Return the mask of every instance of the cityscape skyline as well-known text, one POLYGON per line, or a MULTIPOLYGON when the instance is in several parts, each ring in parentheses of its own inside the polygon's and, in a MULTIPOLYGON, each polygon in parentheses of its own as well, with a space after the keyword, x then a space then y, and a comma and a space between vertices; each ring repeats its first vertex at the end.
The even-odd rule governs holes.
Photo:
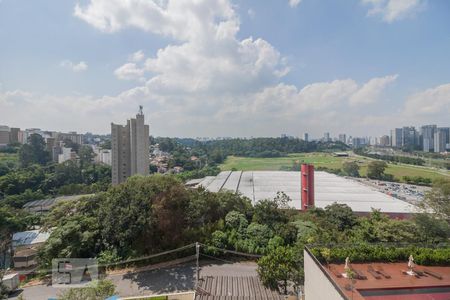
MULTIPOLYGON (((283 133, 275 137, 297 138, 304 141, 341 142, 353 148, 358 148, 368 146, 377 146, 420 151, 444 153, 450 151, 450 125, 444 126, 438 126, 435 124, 416 126, 405 126, 398 128, 391 129, 388 133, 376 136, 364 135, 359 136, 350 134, 344 132, 332 134, 328 131, 324 132, 321 137, 311 136, 307 131, 300 135, 291 135, 283 133)), ((36 133, 42 136, 47 144, 47 146, 53 153, 53 160, 59 162, 68 160, 74 153, 68 148, 64 148, 63 145, 59 145, 64 139, 68 139, 75 143, 82 145, 84 140, 84 135, 89 136, 86 140, 90 142, 93 140, 93 136, 97 136, 97 142, 106 139, 111 140, 113 144, 118 145, 120 139, 119 135, 127 136, 127 139, 143 140, 142 132, 145 131, 144 136, 150 137, 149 130, 149 125, 144 125, 143 120, 143 109, 141 105, 139 111, 135 119, 128 120, 126 125, 124 126, 111 123, 111 134, 98 134, 87 132, 84 134, 79 134, 75 131, 65 133, 58 131, 48 131, 37 128, 23 129, 0 124, 0 147, 4 147, 9 144, 17 142, 21 144, 27 143, 30 135, 36 133), (130 126, 136 127, 139 123, 139 134, 134 133, 130 126)), ((103 153, 98 149, 94 149, 100 157, 100 161, 106 162, 111 165, 111 153, 103 153)), ((240 138, 238 137, 193 137, 191 138, 201 141, 240 138)), ((129 156, 132 147, 130 143, 126 148, 116 149, 116 153, 120 152, 124 155, 129 156)), ((116 172, 119 164, 116 157, 116 172)), ((129 157, 129 161, 134 160, 129 157)), ((187 138, 185 137, 175 137, 178 138, 187 138)), ((136 157, 140 155, 135 153, 136 157)))
POLYGON ((65 131, 108 133, 110 121, 119 122, 128 117, 140 103, 144 105, 155 135, 188 137, 207 136, 277 136, 282 132, 299 136, 305 131, 319 137, 324 132, 350 132, 354 135, 366 134, 375 136, 401 125, 437 124, 444 127, 450 113, 450 69, 446 63, 450 45, 444 28, 450 27, 445 11, 450 7, 447 1, 412 1, 403 6, 393 6, 384 1, 354 0, 330 4, 319 1, 234 1, 200 2, 180 1, 164 3, 131 1, 127 7, 120 1, 91 0, 81 4, 76 1, 27 3, 6 0, 0 3, 0 38, 5 46, 0 49, 0 121, 14 127, 56 128, 65 131), (50 11, 53 18, 40 18, 50 11), (13 16, 22 15, 21 21, 13 16))

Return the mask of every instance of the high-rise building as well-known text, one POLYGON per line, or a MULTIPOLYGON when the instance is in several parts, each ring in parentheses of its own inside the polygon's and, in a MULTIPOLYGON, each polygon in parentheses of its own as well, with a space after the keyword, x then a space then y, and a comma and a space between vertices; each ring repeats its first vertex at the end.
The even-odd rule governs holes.
POLYGON ((9 143, 10 145, 10 128, 7 126, 0 125, 0 147, 3 147, 8 145, 9 143))
POLYGON ((149 126, 144 124, 144 115, 142 111, 142 106, 135 119, 128 120, 125 126, 111 123, 112 168, 112 184, 118 184, 124 182, 130 176, 137 174, 148 175, 149 171, 149 126))
POLYGON ((352 147, 355 148, 359 148, 363 147, 367 145, 367 139, 365 138, 355 137, 353 138, 352 139, 352 147))
POLYGON ((346 134, 339 134, 339 138, 338 136, 339 141, 345 144, 346 144, 347 140, 346 139, 346 134))
POLYGON ((330 134, 329 132, 325 132, 324 135, 323 139, 326 143, 327 142, 331 141, 330 134))
POLYGON ((10 143, 15 143, 19 142, 19 136, 20 128, 10 128, 10 143))
POLYGON ((57 140, 60 141, 69 140, 74 143, 81 145, 83 144, 83 135, 81 134, 77 134, 77 132, 71 132, 67 133, 55 133, 55 136, 57 136, 57 140))
POLYGON ((436 130, 437 126, 435 125, 425 125, 421 127, 422 145, 424 153, 425 152, 429 152, 433 150, 434 150, 434 134, 436 130))
POLYGON ((26 144, 27 142, 27 132, 25 131, 20 130, 18 133, 18 142, 22 144, 26 144))
POLYGON ((388 135, 384 135, 380 137, 379 141, 379 145, 385 147, 390 145, 390 137, 388 135))
POLYGON ((440 153, 446 151, 448 147, 449 142, 450 128, 446 127, 442 128, 437 128, 434 134, 434 152, 440 153))
POLYGON ((308 133, 304 133, 304 141, 308 142, 309 140, 309 134, 308 133))
POLYGON ((417 141, 417 133, 415 127, 411 126, 409 127, 403 127, 402 130, 402 146, 405 147, 409 147, 407 146, 413 147, 416 145, 417 141))
POLYGON ((403 145, 402 140, 403 140, 402 136, 403 136, 402 132, 402 128, 396 128, 392 130, 391 131, 391 145, 392 147, 401 148, 403 145))

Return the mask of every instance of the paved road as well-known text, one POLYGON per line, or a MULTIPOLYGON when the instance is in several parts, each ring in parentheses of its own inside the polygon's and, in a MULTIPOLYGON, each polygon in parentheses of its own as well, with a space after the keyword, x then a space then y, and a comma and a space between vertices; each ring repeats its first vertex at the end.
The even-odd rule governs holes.
MULTIPOLYGON (((179 292, 193 290, 195 283, 195 262, 180 265, 148 271, 118 275, 112 275, 107 277, 116 285, 116 290, 120 296, 144 295, 164 293, 179 292)), ((208 261, 201 261, 201 267, 200 276, 224 276, 228 275, 241 276, 256 276, 256 264, 251 262, 235 263, 220 263, 208 261)), ((46 300, 49 298, 54 298, 64 290, 49 286, 40 285, 26 288, 21 292, 26 300, 46 300)), ((13 297, 9 298, 10 300, 17 299, 18 294, 13 297)))

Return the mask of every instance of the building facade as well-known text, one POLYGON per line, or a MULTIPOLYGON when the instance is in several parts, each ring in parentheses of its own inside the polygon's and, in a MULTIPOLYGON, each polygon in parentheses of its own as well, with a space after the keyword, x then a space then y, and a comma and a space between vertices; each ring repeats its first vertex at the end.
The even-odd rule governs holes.
POLYGON ((437 128, 434 134, 434 152, 440 153, 444 152, 448 149, 449 143, 450 128, 437 128))
POLYGON ((425 152, 430 152, 434 151, 434 134, 438 126, 434 125, 426 125, 421 127, 422 145, 424 153, 425 152))
POLYGON ((384 135, 380 137, 379 141, 379 145, 385 147, 390 146, 390 140, 389 136, 385 135, 384 135))
POLYGON ((396 128, 392 130, 391 131, 391 145, 392 147, 401 148, 403 145, 403 132, 402 128, 396 128))
POLYGON ((402 146, 405 147, 414 147, 417 143, 418 139, 417 138, 417 133, 415 127, 411 126, 409 127, 403 127, 402 130, 402 146))
POLYGON ((141 110, 136 116, 136 119, 129 119, 126 126, 111 123, 111 144, 112 184, 115 185, 124 182, 128 177, 136 174, 147 175, 149 174, 149 126, 144 124, 144 115, 141 110))
POLYGON ((7 126, 0 125, 0 147, 3 147, 7 146, 10 142, 10 128, 7 126))

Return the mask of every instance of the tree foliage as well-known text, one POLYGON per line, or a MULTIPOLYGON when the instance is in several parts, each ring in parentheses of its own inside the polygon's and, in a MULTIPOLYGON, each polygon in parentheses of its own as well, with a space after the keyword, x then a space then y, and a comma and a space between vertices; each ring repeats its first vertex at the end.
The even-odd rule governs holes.
POLYGON ((115 286, 113 282, 109 280, 99 280, 101 281, 93 282, 89 287, 79 288, 74 288, 68 289, 62 292, 62 294, 58 298, 58 300, 103 300, 115 294, 115 286))
POLYGON ((302 249, 297 249, 294 247, 287 247, 281 246, 271 250, 265 256, 258 260, 258 273, 261 280, 264 285, 272 289, 277 290, 287 295, 289 286, 292 285, 296 288, 303 284, 304 279, 303 268, 303 264, 302 249))
POLYGON ((189 190, 174 176, 155 175, 146 177, 140 176, 131 177, 124 183, 110 188, 107 192, 98 194, 93 197, 81 199, 77 201, 64 202, 55 207, 45 220, 45 228, 55 228, 47 242, 40 252, 41 263, 47 264, 55 257, 100 257, 105 260, 114 260, 148 254, 175 248, 197 241, 204 241, 211 236, 212 232, 221 227, 226 215, 233 210, 244 212, 251 207, 249 200, 230 192, 222 193, 211 193, 204 190, 189 190))
POLYGON ((384 172, 387 167, 387 163, 383 161, 372 161, 368 164, 367 171, 367 177, 373 179, 380 179, 380 180, 384 178, 384 172))
POLYGON ((434 213, 437 218, 441 218, 448 221, 450 220, 450 179, 438 179, 433 183, 433 187, 430 192, 426 193, 425 198, 421 205, 423 209, 430 210, 434 213))
POLYGON ((45 141, 41 135, 37 134, 31 134, 28 140, 28 144, 23 144, 19 151, 19 160, 22 167, 27 167, 33 164, 37 164, 44 165, 50 161, 50 153, 46 150, 46 146, 45 141))
POLYGON ((343 163, 343 165, 342 169, 345 175, 351 176, 354 177, 358 177, 360 176, 359 171, 360 167, 359 166, 356 162, 352 161, 347 161, 343 163))

